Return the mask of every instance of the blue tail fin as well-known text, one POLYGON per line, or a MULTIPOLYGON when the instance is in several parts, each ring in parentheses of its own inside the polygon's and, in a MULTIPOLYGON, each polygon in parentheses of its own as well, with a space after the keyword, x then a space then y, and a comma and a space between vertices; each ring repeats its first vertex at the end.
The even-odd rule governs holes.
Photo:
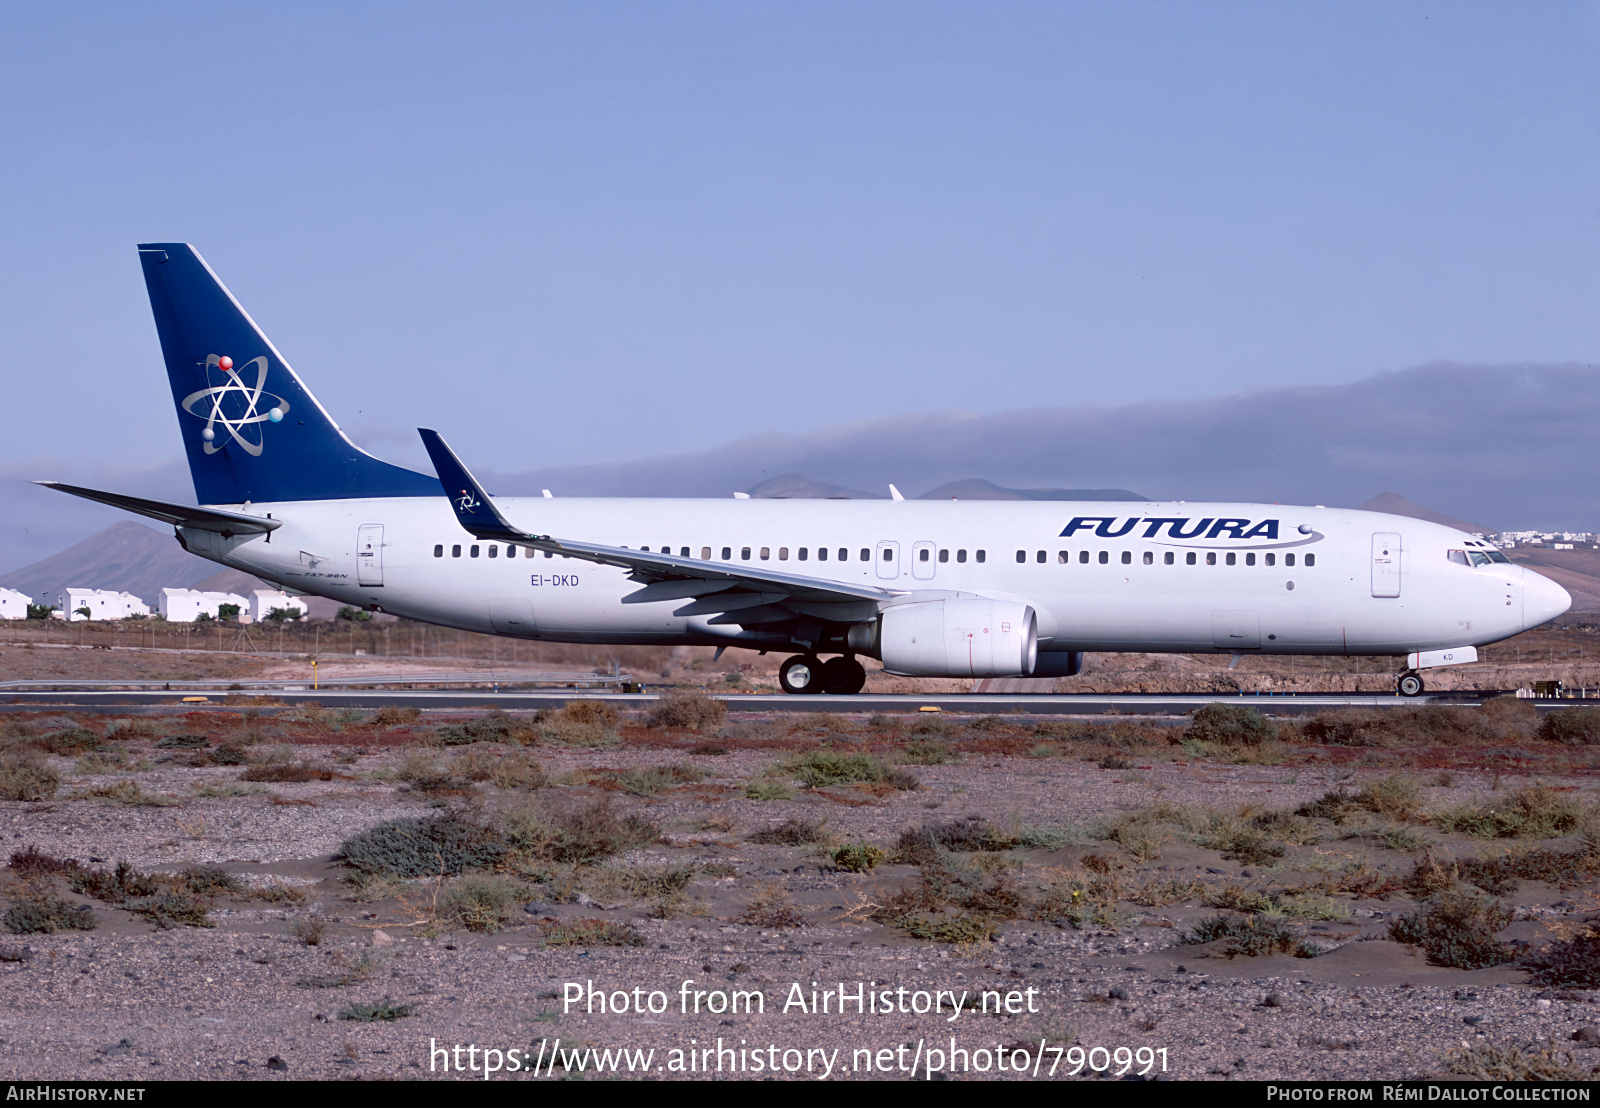
POLYGON ((342 432, 197 252, 188 244, 140 244, 140 256, 198 500, 202 504, 440 495, 438 479, 381 461, 359 449, 342 432))

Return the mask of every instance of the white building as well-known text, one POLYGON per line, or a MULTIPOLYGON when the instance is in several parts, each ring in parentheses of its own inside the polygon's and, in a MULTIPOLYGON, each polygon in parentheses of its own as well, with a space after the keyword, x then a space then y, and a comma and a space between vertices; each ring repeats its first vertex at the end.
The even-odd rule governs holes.
POLYGON ((28 607, 31 602, 30 598, 24 594, 11 589, 0 589, 0 619, 26 619, 28 607))
POLYGON ((251 607, 249 599, 237 594, 222 592, 205 592, 189 589, 163 588, 158 601, 161 616, 169 622, 193 622, 203 613, 217 619, 219 606, 226 604, 237 606, 240 614, 249 614, 251 607))
POLYGON ((53 600, 54 605, 63 618, 70 621, 95 620, 122 620, 134 615, 149 616, 152 610, 141 599, 129 593, 82 588, 63 588, 53 600))
POLYGON ((274 609, 298 611, 302 619, 308 617, 309 609, 307 603, 298 597, 292 597, 282 591, 263 589, 253 591, 248 614, 257 622, 266 620, 274 609))

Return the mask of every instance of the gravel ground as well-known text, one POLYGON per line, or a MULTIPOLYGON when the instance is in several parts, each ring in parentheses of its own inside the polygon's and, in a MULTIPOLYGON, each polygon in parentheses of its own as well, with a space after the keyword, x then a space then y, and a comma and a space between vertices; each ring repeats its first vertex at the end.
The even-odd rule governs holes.
MULTIPOLYGON (((1105 1080, 1124 1068, 1169 1079, 1401 1079, 1444 1073, 1452 1056, 1496 1046, 1553 1051, 1586 1073, 1600 1056, 1573 1034, 1600 1022, 1591 991, 1537 989, 1518 965, 1450 970, 1387 938, 1389 922, 1417 905, 1401 893, 1334 896, 1329 918, 1289 920, 1323 955, 1228 957, 1220 944, 1182 945, 1195 922, 1218 914, 1196 896, 1156 907, 1128 902, 1079 930, 1021 918, 1001 922, 995 942, 929 943, 866 917, 871 907, 916 878, 917 866, 885 862, 869 873, 842 872, 815 846, 758 846, 748 836, 788 819, 825 820, 834 842, 890 845, 906 828, 980 816, 999 828, 1053 827, 1057 841, 1011 854, 1015 883, 1032 890, 1103 857, 1130 883, 1187 879, 1208 889, 1270 890, 1314 869, 1366 860, 1381 872, 1408 872, 1421 853, 1389 847, 1370 826, 1290 848, 1285 857, 1255 866, 1176 838, 1147 858, 1093 836, 1093 827, 1150 804, 1282 811, 1393 772, 1397 760, 1298 757, 1278 766, 1130 755, 1108 769, 1083 757, 1030 757, 1025 741, 974 733, 948 764, 907 766, 921 781, 917 790, 796 789, 794 799, 748 800, 744 790, 782 755, 781 744, 729 741, 726 755, 690 754, 702 736, 624 728, 625 746, 608 750, 536 749, 558 786, 540 794, 604 797, 659 824, 665 840, 613 862, 636 870, 696 864, 701 870, 666 919, 644 898, 557 890, 516 908, 498 933, 476 933, 428 919, 435 883, 416 882, 400 897, 356 902, 333 855, 348 837, 385 820, 429 814, 435 804, 488 813, 518 797, 485 784, 432 798, 381 779, 408 751, 394 736, 343 735, 295 745, 293 758, 328 767, 329 779, 267 785, 252 795, 205 798, 195 788, 236 783, 238 767, 192 766, 149 743, 130 752, 144 764, 95 775, 69 757, 49 759, 65 779, 54 800, 0 803, 0 832, 9 852, 34 844, 53 856, 167 872, 206 862, 253 882, 294 885, 307 899, 279 904, 222 896, 209 914, 215 926, 161 928, 82 895, 98 929, 6 936, 0 950, 0 1076, 9 1079, 307 1079, 483 1076, 484 1059, 562 1077, 572 1050, 651 1051, 648 1074, 635 1054, 617 1076, 718 1076, 746 1077, 885 1078, 1013 1079, 1030 1076, 1105 1080), (651 797, 629 797, 593 784, 601 770, 668 764, 698 765, 710 776, 651 797), (628 924, 644 939, 640 946, 549 946, 550 929, 579 919, 628 924), (130 779, 176 806, 127 806, 102 798, 68 799, 130 779), (757 907, 784 900, 800 926, 762 924, 757 907), (318 946, 297 939, 293 928, 317 917, 327 922, 318 946), (591 987, 607 997, 603 1012, 566 998, 591 987), (728 1008, 733 993, 762 996, 761 1012, 728 1008), (388 1006, 393 1019, 346 1019, 360 1006, 388 1006), (838 1002, 839 992, 872 995, 877 1011, 838 1002)), ((1520 917, 1499 935, 1529 951, 1578 932, 1600 907, 1592 884, 1561 889, 1531 880, 1503 899, 1520 917)), ((1420 790, 1430 806, 1496 798, 1535 781, 1463 765, 1420 790)), ((871 746, 864 721, 837 720, 832 734, 774 720, 764 726, 794 748, 871 746)), ((1586 800, 1591 778, 1577 771, 1537 782, 1586 800)), ((1471 858, 1482 846, 1432 833, 1433 849, 1471 858)), ((0 903, 15 904, 25 885, 11 870, 0 874, 0 903)), ((1539 844, 1553 851, 1579 850, 1571 837, 1539 844)))

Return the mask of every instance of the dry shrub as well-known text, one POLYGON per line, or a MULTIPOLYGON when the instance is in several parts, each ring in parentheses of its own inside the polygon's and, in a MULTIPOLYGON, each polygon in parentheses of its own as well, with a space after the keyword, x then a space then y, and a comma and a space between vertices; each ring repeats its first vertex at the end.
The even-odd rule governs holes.
POLYGON ((1584 708, 1569 708, 1553 711, 1543 716, 1539 723, 1537 735, 1540 740, 1564 745, 1591 745, 1600 744, 1600 712, 1584 708))
POLYGON ((1211 703, 1196 711, 1182 737, 1187 741, 1210 743, 1225 747, 1258 746, 1277 740, 1277 725, 1254 709, 1217 703, 1211 703))
POLYGON ((1479 710, 1488 719, 1494 722, 1497 728, 1505 735, 1529 735, 1536 731, 1540 723, 1540 716, 1533 700, 1510 695, 1501 695, 1483 702, 1479 710))
POLYGON ((1252 957, 1283 953, 1302 958, 1315 957, 1323 951, 1303 941, 1281 922, 1252 916, 1246 917, 1215 916, 1200 922, 1179 941, 1187 945, 1200 945, 1227 939, 1222 952, 1229 957, 1252 957))
POLYGON ((674 690, 665 694, 651 709, 645 719, 648 727, 676 727, 699 731, 719 727, 726 721, 728 712, 726 703, 694 690, 674 690))
POLYGON ((536 715, 537 733, 540 738, 563 745, 583 747, 613 746, 619 739, 616 728, 621 718, 614 707, 601 700, 572 700, 562 708, 553 712, 541 712, 536 715))
POLYGON ((374 726, 382 728, 397 728, 415 723, 421 716, 421 709, 411 706, 386 706, 378 709, 373 716, 371 721, 374 726))
POLYGON ((748 841, 759 844, 797 846, 826 841, 828 837, 824 829, 826 820, 808 821, 791 818, 778 825, 755 832, 749 836, 748 841))
POLYGON ((76 861, 59 859, 44 852, 36 845, 30 844, 26 849, 12 853, 8 863, 11 869, 24 879, 36 879, 68 875, 82 867, 76 861))
POLYGON ((0 919, 6 929, 16 934, 39 933, 52 934, 60 930, 94 930, 96 922, 87 907, 80 908, 59 897, 43 896, 18 900, 0 919))
POLYGON ((1524 964, 1533 970, 1531 983, 1542 987, 1591 989, 1600 988, 1600 930, 1592 924, 1588 931, 1567 940, 1552 944, 1528 959, 1524 964))
POLYGON ((1508 797, 1488 804, 1468 804, 1438 811, 1431 816, 1431 821, 1443 830, 1463 833, 1476 838, 1514 838, 1547 839, 1573 833, 1586 823, 1587 814, 1577 800, 1542 786, 1517 790, 1508 797))
POLYGON ((1389 925, 1388 934, 1393 941, 1419 947, 1426 952, 1431 963, 1454 968, 1469 969, 1485 968, 1513 961, 1515 956, 1509 947, 1493 938, 1513 921, 1514 913, 1495 901, 1468 893, 1444 892, 1420 913, 1409 913, 1389 925))
POLYGON ((496 933, 510 913, 514 900, 512 889, 503 879, 490 876, 469 876, 447 886, 438 901, 439 919, 481 933, 496 933))
POLYGON ((1570 1053, 1555 1051, 1541 1044, 1531 1043, 1518 1046, 1499 1046, 1492 1044, 1463 1048, 1454 1052, 1445 1059, 1444 1078, 1502 1082, 1561 1081, 1591 1081, 1597 1071, 1579 1067, 1570 1053))
POLYGON ((920 780, 913 774, 886 764, 876 757, 865 753, 842 753, 834 750, 822 749, 792 760, 788 768, 810 789, 842 784, 857 784, 882 785, 895 790, 910 791, 920 788, 920 780))
POLYGON ((531 802, 499 812, 497 823, 511 852, 525 862, 550 861, 573 864, 590 863, 611 855, 622 853, 659 840, 660 830, 655 824, 635 815, 618 815, 608 798, 584 805, 531 802))
POLYGON ((580 919, 561 923, 541 925, 545 929, 544 942, 545 946, 642 946, 646 944, 645 937, 628 924, 599 919, 580 919))
POLYGON ((1018 846, 1017 838, 1002 831, 981 816, 970 816, 965 818, 917 828, 909 828, 902 832, 895 845, 894 856, 897 860, 918 860, 925 859, 941 850, 960 852, 1006 851, 1018 846))
POLYGON ((744 912, 738 917, 739 921, 748 925, 771 929, 802 926, 805 920, 791 900, 789 892, 780 880, 759 883, 753 892, 744 912))
POLYGON ((25 755, 9 754, 0 759, 0 800, 28 801, 45 800, 54 796, 60 783, 60 778, 42 759, 25 755))
POLYGON ((268 762, 253 766, 243 772, 239 777, 240 781, 286 783, 303 783, 315 780, 331 780, 333 776, 331 770, 299 763, 287 764, 268 762))

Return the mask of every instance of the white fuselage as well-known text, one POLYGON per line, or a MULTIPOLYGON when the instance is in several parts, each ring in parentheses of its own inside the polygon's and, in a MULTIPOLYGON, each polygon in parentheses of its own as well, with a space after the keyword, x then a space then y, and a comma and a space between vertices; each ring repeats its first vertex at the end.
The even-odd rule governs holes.
MULTIPOLYGON (((1350 510, 1269 505, 1085 502, 496 498, 508 521, 534 534, 673 554, 893 590, 907 602, 963 595, 1025 601, 1036 610, 1040 651, 1251 652, 1282 654, 1396 654, 1495 642, 1560 615, 1571 603, 1565 589, 1509 562, 1461 563, 1450 551, 1488 549, 1473 536, 1417 519, 1350 510)), ((476 539, 462 530, 443 495, 437 498, 365 499, 220 506, 283 521, 272 534, 231 538, 184 529, 191 551, 304 592, 439 625, 555 641, 620 644, 784 645, 703 615, 675 616, 683 601, 622 604, 640 586, 621 569, 527 551, 476 539), (500 619, 496 612, 531 610, 533 621, 500 619)))

